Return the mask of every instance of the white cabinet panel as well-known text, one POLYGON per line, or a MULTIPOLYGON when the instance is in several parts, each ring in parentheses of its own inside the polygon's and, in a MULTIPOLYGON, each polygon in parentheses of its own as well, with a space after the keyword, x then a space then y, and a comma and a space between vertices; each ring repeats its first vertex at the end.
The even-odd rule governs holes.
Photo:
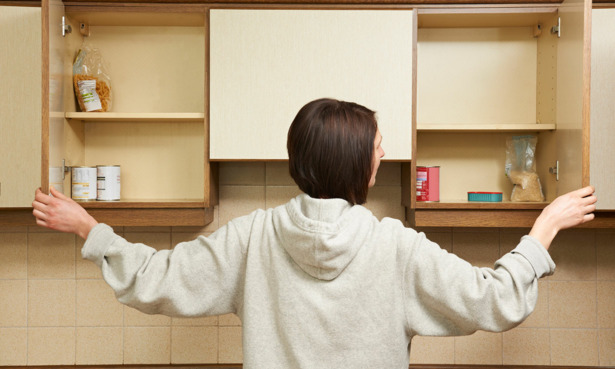
POLYGON ((288 128, 300 108, 308 102, 321 97, 327 97, 356 102, 376 111, 387 160, 411 160, 412 92, 414 15, 412 10, 261 10, 213 9, 210 13, 210 155, 212 160, 266 160, 287 159, 286 140, 288 128))

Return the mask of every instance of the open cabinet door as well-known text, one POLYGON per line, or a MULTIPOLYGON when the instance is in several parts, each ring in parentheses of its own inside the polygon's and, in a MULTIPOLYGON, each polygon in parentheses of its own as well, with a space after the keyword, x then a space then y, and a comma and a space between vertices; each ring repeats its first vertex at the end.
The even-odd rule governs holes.
POLYGON ((42 156, 41 189, 48 194, 50 185, 70 196, 70 191, 66 192, 63 185, 64 172, 63 168, 64 138, 64 83, 65 79, 64 72, 64 46, 63 33, 67 31, 63 26, 64 8, 61 0, 42 0, 42 7, 42 91, 42 156))
POLYGON ((592 26, 591 85, 591 119, 590 142, 590 182, 596 189, 596 194, 599 200, 597 206, 597 210, 615 210, 615 161, 615 99, 615 39, 613 35, 615 31, 615 8, 597 8, 592 11, 592 26))
POLYGON ((559 162, 559 181, 557 187, 558 196, 589 184, 589 145, 588 141, 589 123, 590 53, 591 31, 591 0, 565 0, 559 8, 560 22, 559 26, 560 38, 557 46, 558 50, 557 65, 556 121, 557 125, 557 158, 559 162))
POLYGON ((40 107, 41 89, 41 60, 40 56, 41 40, 41 9, 37 7, 0 6, 0 157, 0 208, 23 208, 31 206, 35 190, 41 183, 40 173, 41 153, 40 143, 41 133, 41 111, 40 107))

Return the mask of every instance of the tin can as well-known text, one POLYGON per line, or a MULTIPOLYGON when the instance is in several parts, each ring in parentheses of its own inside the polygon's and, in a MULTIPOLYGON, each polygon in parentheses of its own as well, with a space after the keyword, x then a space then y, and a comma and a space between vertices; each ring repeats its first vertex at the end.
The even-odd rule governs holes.
POLYGON ((61 167, 50 167, 49 170, 49 186, 54 188, 58 191, 62 193, 64 192, 63 173, 63 171, 61 167))
POLYGON ((97 171, 97 200, 102 201, 120 201, 120 196, 121 181, 120 178, 120 165, 101 165, 96 167, 97 171))
POLYGON ((440 166, 417 166, 416 200, 424 202, 439 202, 439 178, 440 166))
POLYGON ((72 181, 71 196, 74 200, 85 201, 89 201, 96 200, 97 196, 97 172, 96 167, 90 167, 85 166, 81 167, 72 167, 72 181))

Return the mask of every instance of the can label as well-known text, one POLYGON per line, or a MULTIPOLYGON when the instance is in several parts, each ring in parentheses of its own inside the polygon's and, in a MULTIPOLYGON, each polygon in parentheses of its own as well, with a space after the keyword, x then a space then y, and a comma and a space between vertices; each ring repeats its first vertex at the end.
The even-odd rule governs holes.
POLYGON ((416 200, 425 202, 429 201, 431 202, 435 202, 439 201, 439 170, 440 168, 436 166, 432 167, 417 167, 416 200))
POLYGON ((49 170, 49 186, 54 188, 58 191, 62 193, 64 193, 63 173, 63 171, 61 167, 50 167, 49 170))
POLYGON ((116 165, 112 166, 97 166, 97 200, 102 201, 116 201, 120 200, 120 190, 121 186, 120 171, 120 166, 116 165))
POLYGON ((97 172, 96 167, 72 167, 72 185, 71 192, 73 200, 87 201, 96 200, 97 196, 97 172))

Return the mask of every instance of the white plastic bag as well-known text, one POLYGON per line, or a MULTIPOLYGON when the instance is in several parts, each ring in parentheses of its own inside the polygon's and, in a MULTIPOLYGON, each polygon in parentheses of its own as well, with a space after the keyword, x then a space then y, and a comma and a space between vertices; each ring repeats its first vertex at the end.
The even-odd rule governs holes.
POLYGON ((535 150, 536 152, 537 137, 529 135, 527 136, 514 136, 507 139, 506 146, 506 160, 505 173, 514 185, 511 196, 511 201, 516 202, 539 202, 544 201, 544 196, 538 175, 536 171, 535 150))
POLYGON ((87 46, 83 46, 78 52, 73 65, 73 77, 74 89, 81 111, 88 112, 96 111, 103 112, 110 111, 111 107, 111 97, 110 78, 107 72, 106 67, 98 49, 87 46))

